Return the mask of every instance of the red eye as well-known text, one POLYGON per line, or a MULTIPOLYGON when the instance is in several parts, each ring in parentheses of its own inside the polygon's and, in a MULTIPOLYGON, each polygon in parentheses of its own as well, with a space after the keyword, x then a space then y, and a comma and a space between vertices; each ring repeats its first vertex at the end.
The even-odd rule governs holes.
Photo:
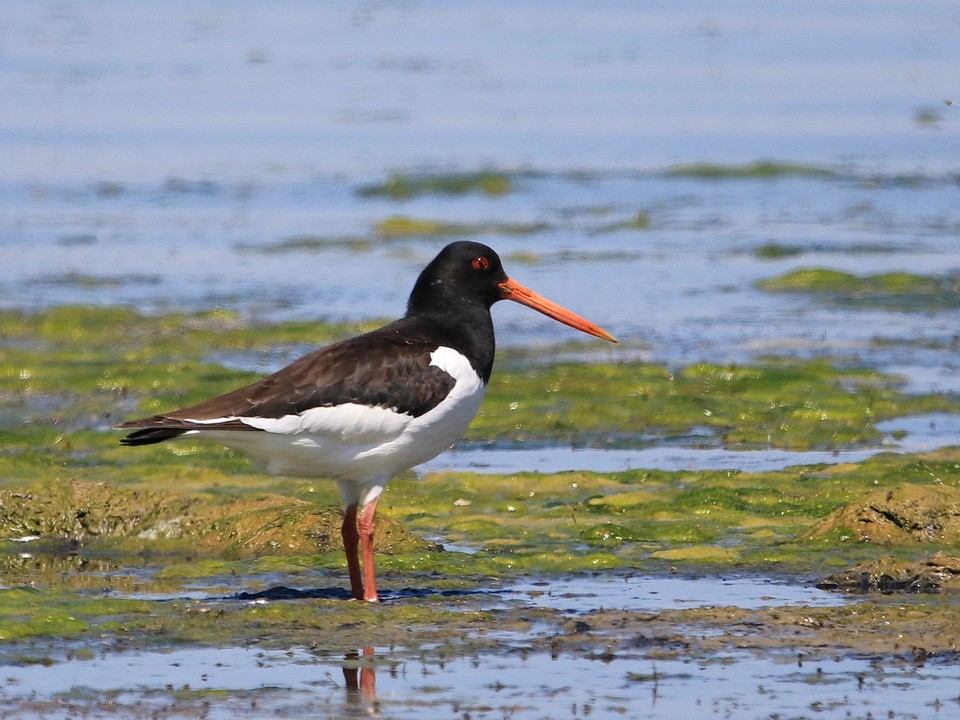
POLYGON ((485 256, 481 256, 472 260, 471 264, 473 268, 479 271, 485 271, 489 268, 490 264, 489 260, 485 256))

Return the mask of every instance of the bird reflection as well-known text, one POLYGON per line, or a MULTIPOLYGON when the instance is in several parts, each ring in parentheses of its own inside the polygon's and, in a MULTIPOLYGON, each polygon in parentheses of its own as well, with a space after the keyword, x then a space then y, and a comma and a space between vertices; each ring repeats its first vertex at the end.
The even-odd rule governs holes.
POLYGON ((375 670, 371 660, 375 650, 371 647, 362 648, 362 662, 361 654, 355 651, 347 653, 345 657, 346 663, 343 667, 343 673, 347 695, 347 702, 350 707, 363 710, 370 715, 376 715, 378 710, 376 701, 375 670))

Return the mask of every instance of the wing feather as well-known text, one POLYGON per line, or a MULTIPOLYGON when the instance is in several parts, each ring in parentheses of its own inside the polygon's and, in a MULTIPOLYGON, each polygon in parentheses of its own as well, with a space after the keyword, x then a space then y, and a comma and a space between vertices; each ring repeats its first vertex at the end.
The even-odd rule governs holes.
POLYGON ((370 333, 337 343, 309 354, 281 370, 257 382, 189 407, 121 424, 119 428, 136 430, 120 441, 129 445, 156 443, 190 431, 212 430, 260 431, 265 429, 244 422, 244 418, 277 419, 301 415, 314 408, 332 407, 348 403, 382 408, 418 418, 439 404, 455 384, 455 378, 431 363, 430 354, 440 346, 428 328, 416 326, 404 319, 370 333))

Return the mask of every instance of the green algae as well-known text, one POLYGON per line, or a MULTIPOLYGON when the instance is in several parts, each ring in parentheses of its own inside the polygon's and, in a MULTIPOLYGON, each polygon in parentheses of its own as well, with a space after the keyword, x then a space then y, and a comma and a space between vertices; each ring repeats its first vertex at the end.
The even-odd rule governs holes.
POLYGON ((356 332, 364 328, 362 323, 326 323, 321 320, 288 322, 268 324, 242 320, 238 314, 226 309, 217 309, 193 313, 173 313, 158 315, 144 315, 126 307, 59 306, 35 313, 10 310, 0 311, 0 344, 6 352, 13 348, 34 346, 45 349, 63 349, 67 347, 90 352, 111 351, 115 355, 138 350, 150 353, 176 353, 182 357, 200 357, 210 352, 212 348, 233 349, 267 348, 282 344, 324 341, 356 332))
MULTIPOLYGON (((284 496, 256 493, 232 495, 187 494, 61 479, 0 490, 0 537, 34 537, 63 539, 98 552, 109 551, 112 555, 179 551, 194 555, 213 555, 232 559, 266 555, 299 555, 343 549, 340 537, 341 512, 336 507, 322 506, 284 496)), ((417 552, 432 546, 409 535, 387 516, 379 526, 376 541, 382 551, 417 552)))
MULTIPOLYGON (((838 552, 847 563, 875 556, 880 548, 846 539, 812 536, 809 531, 832 512, 880 488, 895 488, 905 482, 932 487, 960 487, 960 449, 922 456, 882 455, 859 464, 803 467, 765 473, 662 471, 496 475, 437 473, 418 480, 406 476, 392 482, 381 503, 383 523, 401 525, 418 536, 439 537, 473 548, 473 553, 438 552, 421 543, 418 549, 385 547, 379 563, 384 586, 469 590, 498 577, 660 567, 759 567, 802 572, 839 564, 838 552)), ((342 554, 336 550, 319 554, 309 548, 316 538, 294 536, 304 530, 295 522, 281 522, 289 540, 299 547, 284 549, 265 541, 249 548, 245 559, 230 551, 231 544, 209 543, 204 532, 164 538, 152 533, 137 538, 136 552, 122 542, 108 543, 87 529, 92 526, 122 539, 142 534, 157 518, 138 511, 106 512, 114 523, 81 522, 51 499, 37 486, 9 492, 56 522, 39 526, 11 525, 0 532, 46 531, 82 541, 68 552, 80 557, 110 556, 118 568, 132 563, 155 568, 151 577, 104 573, 102 565, 63 567, 28 574, 37 594, 62 594, 63 611, 38 614, 23 632, 64 636, 104 633, 107 620, 160 642, 221 642, 226 638, 269 637, 271 642, 293 641, 309 631, 324 632, 346 625, 376 634, 377 622, 448 623, 463 630, 464 617, 451 617, 449 597, 440 613, 420 604, 395 606, 379 615, 340 601, 283 602, 252 608, 227 602, 101 605, 89 595, 91 588, 148 592, 161 587, 175 595, 177 586, 227 588, 264 589, 281 577, 313 587, 319 570, 334 573, 323 582, 343 586, 342 554)), ((151 511, 180 513, 193 495, 156 492, 142 478, 136 491, 105 485, 80 491, 97 491, 113 510, 146 498, 151 511)), ((215 493, 201 502, 220 529, 264 524, 256 513, 237 512, 238 508, 260 507, 265 497, 252 491, 231 500, 215 493)), ((10 615, 29 613, 34 594, 10 595, 10 615)), ((0 563, 0 582, 22 582, 26 575, 0 563)), ((296 517, 300 506, 289 498, 276 498, 278 510, 296 517)), ((67 505, 97 514, 96 504, 71 501, 67 505)), ((36 554, 44 551, 30 544, 1 548, 11 554, 28 547, 36 554)), ((339 511, 329 508, 334 525, 339 511)), ((917 548, 929 553, 929 542, 917 548)))
MULTIPOLYGON (((876 543, 864 543, 854 550, 855 540, 813 533, 824 518, 873 492, 890 491, 908 482, 918 488, 960 487, 960 450, 947 450, 928 455, 881 455, 858 464, 800 467, 761 473, 726 471, 660 471, 640 470, 606 474, 577 472, 542 475, 530 473, 505 476, 446 473, 431 475, 421 481, 396 480, 383 500, 388 511, 416 532, 444 537, 455 543, 476 548, 469 561, 489 574, 497 568, 486 561, 497 552, 509 557, 515 568, 531 572, 545 572, 544 551, 559 553, 579 545, 607 552, 601 557, 575 558, 565 571, 586 571, 598 564, 640 568, 653 560, 683 560, 711 564, 738 563, 783 564, 795 570, 809 570, 829 560, 840 547, 848 557, 877 551, 876 543)), ((952 542, 941 538, 941 547, 952 542)), ((436 560, 444 568, 445 557, 436 560)))
POLYGON ((790 245, 773 242, 761 244, 755 249, 754 254, 757 258, 764 260, 778 260, 799 255, 805 252, 805 248, 798 245, 790 245))
POLYGON ((506 173, 490 171, 468 173, 420 174, 392 173, 385 182, 361 186, 357 191, 358 196, 369 198, 385 197, 394 200, 405 200, 424 195, 462 195, 472 193, 478 193, 491 197, 499 197, 507 194, 513 190, 513 178, 506 173))
POLYGON ((528 235, 545 231, 550 229, 550 225, 543 222, 493 222, 459 223, 399 215, 391 215, 377 222, 373 229, 374 234, 381 239, 388 239, 427 237, 447 237, 483 235, 528 235))
POLYGON ((683 434, 700 427, 713 428, 727 447, 837 448, 873 442, 880 438, 874 423, 887 418, 958 407, 956 399, 937 395, 908 395, 897 390, 900 379, 864 368, 838 367, 824 360, 782 360, 756 366, 697 364, 673 372, 663 366, 641 363, 601 364, 564 363, 497 369, 481 410, 468 431, 468 439, 519 442, 547 439, 569 442, 620 445, 638 444, 644 435, 683 434))
MULTIPOLYGON (((102 308, 64 306, 33 314, 10 311, 0 312, 0 344, 5 362, 0 367, 0 393, 11 405, 53 394, 46 417, 108 416, 136 388, 150 388, 150 397, 142 407, 146 411, 164 406, 188 404, 253 381, 257 375, 224 369, 221 365, 206 361, 212 351, 256 351, 291 345, 318 345, 364 330, 365 326, 352 323, 293 322, 271 325, 241 322, 235 314, 221 310, 189 314, 172 314, 148 317, 122 307, 102 308)), ((4 414, 0 409, 0 425, 4 414)))
POLYGON ((900 248, 895 244, 887 242, 866 242, 846 243, 841 246, 820 243, 804 244, 788 244, 776 242, 769 242, 756 247, 753 251, 754 256, 762 260, 779 260, 809 253, 825 254, 830 253, 847 255, 878 254, 897 252, 900 248))
POLYGON ((476 627, 482 627, 492 619, 481 612, 460 612, 456 598, 448 601, 453 607, 437 607, 437 598, 426 597, 421 602, 369 604, 320 599, 255 603, 238 603, 230 600, 176 601, 161 604, 148 616, 135 616, 127 620, 129 629, 148 634, 166 644, 181 643, 212 645, 253 642, 266 647, 309 647, 321 652, 331 649, 354 649, 363 645, 392 646, 418 636, 425 639, 431 634, 437 639, 468 636, 476 627))
POLYGON ((822 268, 806 268, 793 271, 780 276, 759 281, 756 286, 765 291, 781 293, 805 293, 822 300, 856 306, 877 307, 893 310, 913 311, 922 310, 941 310, 960 307, 960 276, 953 274, 929 276, 905 272, 891 272, 860 276, 845 272, 822 268))
POLYGON ((814 178, 833 178, 838 177, 836 172, 826 167, 779 161, 759 161, 742 165, 731 165, 707 162, 678 165, 667 169, 664 174, 668 177, 714 180, 737 179, 774 179, 795 177, 814 178))
MULTIPOLYGON (((14 313, 3 314, 3 339, 16 361, 2 381, 7 417, 23 417, 22 404, 56 388, 62 407, 34 413, 32 422, 10 426, 0 456, 0 486, 20 491, 47 477, 48 482, 100 483, 131 489, 146 483, 152 492, 198 493, 207 496, 203 517, 212 517, 211 503, 220 506, 221 522, 230 522, 231 506, 248 508, 250 518, 259 517, 254 494, 296 499, 284 513, 276 505, 257 528, 269 527, 283 513, 292 528, 308 507, 337 505, 334 484, 258 476, 241 455, 201 441, 170 443, 131 451, 116 444, 114 435, 67 427, 55 419, 81 407, 88 427, 106 427, 132 412, 157 411, 228 390, 255 377, 197 359, 223 343, 229 350, 301 340, 311 328, 304 324, 247 328, 229 313, 145 318, 126 310, 65 308, 30 316, 14 313), (109 349, 122 343, 138 361, 128 375, 127 354, 111 361, 109 349)), ((842 447, 875 440, 877 420, 933 410, 956 410, 955 398, 905 395, 897 391, 898 379, 861 368, 838 367, 826 361, 771 361, 759 367, 696 365, 674 371, 650 364, 532 364, 519 352, 496 372, 484 405, 468 436, 474 440, 590 442, 603 445, 643 444, 649 436, 680 434, 707 426, 728 446, 842 447)), ((665 487, 679 481, 647 471, 622 492, 600 491, 581 497, 587 482, 581 478, 578 499, 570 503, 541 488, 536 498, 505 490, 491 496, 498 484, 489 478, 457 477, 446 497, 463 501, 450 512, 426 512, 421 506, 425 484, 409 489, 417 509, 383 508, 420 534, 512 554, 511 563, 537 568, 534 549, 524 550, 532 538, 558 554, 572 543, 613 550, 631 549, 636 559, 678 543, 722 542, 730 537, 724 524, 737 517, 738 539, 783 538, 794 526, 771 521, 832 511, 839 506, 819 493, 771 494, 767 484, 783 482, 780 476, 763 476, 756 487, 737 477, 730 486, 698 480, 664 502, 665 487), (604 523, 618 525, 612 533, 592 526, 604 523), (630 525, 619 521, 621 513, 635 517, 630 525), (630 546, 651 543, 643 553, 630 546), (512 523, 521 533, 504 532, 512 523), (546 494, 550 507, 537 503, 546 494)), ((413 571, 456 563, 415 550, 398 552, 394 567, 413 571)), ((279 554, 266 545, 250 552, 239 545, 214 549, 222 556, 234 558, 279 554)), ((325 567, 339 567, 342 560, 334 553, 316 560, 325 567)), ((498 560, 476 557, 494 574, 500 567, 498 560)), ((8 533, 28 535, 43 529, 25 525, 8 533)), ((319 327, 316 334, 341 332, 341 327, 319 327)), ((61 526, 60 535, 74 538, 77 533, 61 526)), ((124 543, 142 550, 144 538, 124 543)), ((766 556, 783 555, 766 543, 766 556)), ((174 544, 176 539, 156 537, 153 542, 174 544)), ((297 544, 291 554, 307 551, 297 544)), ((609 558, 594 558, 605 567, 609 558)), ((410 482, 402 477, 392 487, 410 482)))
POLYGON ((333 249, 348 250, 352 252, 368 252, 374 248, 373 238, 347 235, 337 236, 298 235, 274 242, 256 243, 240 243, 236 245, 237 249, 247 252, 266 254, 275 254, 301 252, 315 252, 333 249))
POLYGON ((616 222, 597 225, 590 230, 591 234, 595 235, 619 231, 642 231, 649 230, 651 226, 651 216, 649 212, 645 210, 641 210, 624 219, 616 222))
POLYGON ((129 616, 149 611, 149 604, 141 601, 126 599, 95 597, 53 589, 40 589, 32 587, 14 587, 0 589, 0 641, 7 642, 42 636, 70 637, 92 632, 116 631, 129 616))
POLYGON ((35 284, 59 286, 70 286, 85 290, 91 290, 106 287, 118 287, 133 284, 142 284, 155 285, 161 281, 158 275, 147 275, 134 273, 125 275, 100 275, 84 274, 70 271, 65 273, 53 275, 36 280, 35 284))

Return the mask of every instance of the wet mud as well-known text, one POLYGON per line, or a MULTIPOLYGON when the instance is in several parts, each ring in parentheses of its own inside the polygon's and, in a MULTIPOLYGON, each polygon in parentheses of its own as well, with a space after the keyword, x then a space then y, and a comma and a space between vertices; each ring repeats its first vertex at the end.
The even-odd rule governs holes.
POLYGON ((916 561, 887 556, 861 564, 844 571, 833 574, 818 583, 818 587, 853 593, 954 593, 960 590, 960 559, 939 551, 926 558, 916 561))
POLYGON ((888 489, 876 491, 829 515, 811 531, 811 538, 830 534, 863 542, 884 545, 906 545, 921 543, 955 546, 960 543, 960 491, 955 487, 933 484, 918 485, 904 484, 888 489))

